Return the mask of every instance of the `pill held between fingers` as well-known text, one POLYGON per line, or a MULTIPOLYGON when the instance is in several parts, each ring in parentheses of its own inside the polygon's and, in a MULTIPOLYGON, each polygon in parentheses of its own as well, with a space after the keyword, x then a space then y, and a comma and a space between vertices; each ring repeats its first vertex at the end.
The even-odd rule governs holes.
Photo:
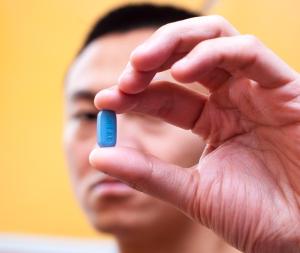
POLYGON ((98 113, 97 118, 97 142, 100 147, 110 147, 115 146, 116 142, 117 129, 116 114, 114 111, 108 110, 103 110, 98 113))

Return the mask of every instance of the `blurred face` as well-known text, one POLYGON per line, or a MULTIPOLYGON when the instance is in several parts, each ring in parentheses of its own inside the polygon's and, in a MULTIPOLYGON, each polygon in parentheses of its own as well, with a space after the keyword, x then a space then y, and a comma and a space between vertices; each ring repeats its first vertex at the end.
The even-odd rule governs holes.
MULTIPOLYGON (((124 33, 107 35, 91 43, 77 59, 70 70, 65 88, 65 112, 66 117, 64 133, 64 140, 65 150, 74 189, 77 197, 90 222, 97 230, 112 233, 116 235, 125 233, 129 235, 140 232, 146 229, 148 233, 157 230, 171 229, 188 220, 181 213, 172 207, 158 200, 130 188, 121 182, 94 169, 88 162, 89 153, 95 147, 96 139, 96 121, 97 111, 94 106, 93 101, 95 95, 99 90, 107 88, 116 84, 119 76, 128 61, 130 53, 135 47, 149 37, 154 30, 147 28, 124 33)), ((118 136, 117 145, 132 147, 154 155, 160 159, 186 167, 194 165, 198 160, 203 148, 202 140, 191 133, 168 124, 158 119, 135 113, 117 115, 118 125, 118 136)), ((169 79, 168 74, 161 74, 161 79, 169 79)))

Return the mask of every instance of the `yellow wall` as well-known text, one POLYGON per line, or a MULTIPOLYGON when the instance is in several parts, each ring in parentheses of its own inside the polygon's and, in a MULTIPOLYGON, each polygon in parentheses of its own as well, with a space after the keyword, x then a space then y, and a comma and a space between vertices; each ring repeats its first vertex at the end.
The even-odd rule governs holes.
MULTIPOLYGON (((0 7, 0 113, 1 118, 0 133, 0 232, 18 232, 42 234, 81 236, 97 236, 94 232, 90 229, 72 196, 63 159, 61 144, 62 112, 62 79, 66 68, 80 44, 80 42, 88 27, 97 16, 109 8, 125 1, 67 0, 0 0, 0 7)), ((212 12, 222 14, 234 23, 242 32, 256 34, 268 45, 296 69, 300 70, 300 0, 287 0, 283 1, 275 0, 220 0, 212 12)), ((203 1, 179 1, 152 1, 163 3, 179 3, 184 2, 184 6, 198 10, 203 1)))

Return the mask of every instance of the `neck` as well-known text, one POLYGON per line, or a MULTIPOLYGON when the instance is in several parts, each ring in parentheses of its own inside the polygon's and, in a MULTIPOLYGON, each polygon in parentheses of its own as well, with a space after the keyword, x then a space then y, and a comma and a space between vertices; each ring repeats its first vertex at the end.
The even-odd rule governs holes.
POLYGON ((177 253, 197 253, 201 252, 210 253, 234 253, 238 252, 230 247, 208 229, 200 225, 191 222, 187 227, 179 226, 177 230, 168 231, 167 229, 161 229, 157 231, 145 231, 143 232, 139 231, 133 237, 131 233, 129 233, 125 236, 118 236, 117 239, 118 245, 121 253, 164 253, 168 252, 177 253))

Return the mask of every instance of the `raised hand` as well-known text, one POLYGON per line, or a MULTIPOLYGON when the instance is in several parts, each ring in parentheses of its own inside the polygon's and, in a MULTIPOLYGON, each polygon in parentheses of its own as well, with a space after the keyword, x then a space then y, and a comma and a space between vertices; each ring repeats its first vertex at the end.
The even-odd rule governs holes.
POLYGON ((117 87, 99 92, 95 99, 95 103, 98 109, 106 108, 121 113, 132 111, 148 114, 162 119, 181 128, 189 129, 206 140, 207 144, 198 164, 191 168, 182 168, 162 161, 152 156, 133 149, 120 147, 100 149, 96 149, 91 153, 90 160, 93 166, 126 182, 137 189, 158 197, 175 205, 191 217, 210 228, 228 241, 233 246, 245 252, 273 253, 286 252, 300 252, 300 75, 285 63, 253 36, 249 35, 241 35, 223 18, 216 16, 210 16, 190 19, 166 25, 159 29, 143 44, 134 51, 117 87), (180 83, 198 82, 207 87, 211 93, 207 96, 173 83, 165 82, 150 82, 156 73, 169 68, 174 78, 180 83))

